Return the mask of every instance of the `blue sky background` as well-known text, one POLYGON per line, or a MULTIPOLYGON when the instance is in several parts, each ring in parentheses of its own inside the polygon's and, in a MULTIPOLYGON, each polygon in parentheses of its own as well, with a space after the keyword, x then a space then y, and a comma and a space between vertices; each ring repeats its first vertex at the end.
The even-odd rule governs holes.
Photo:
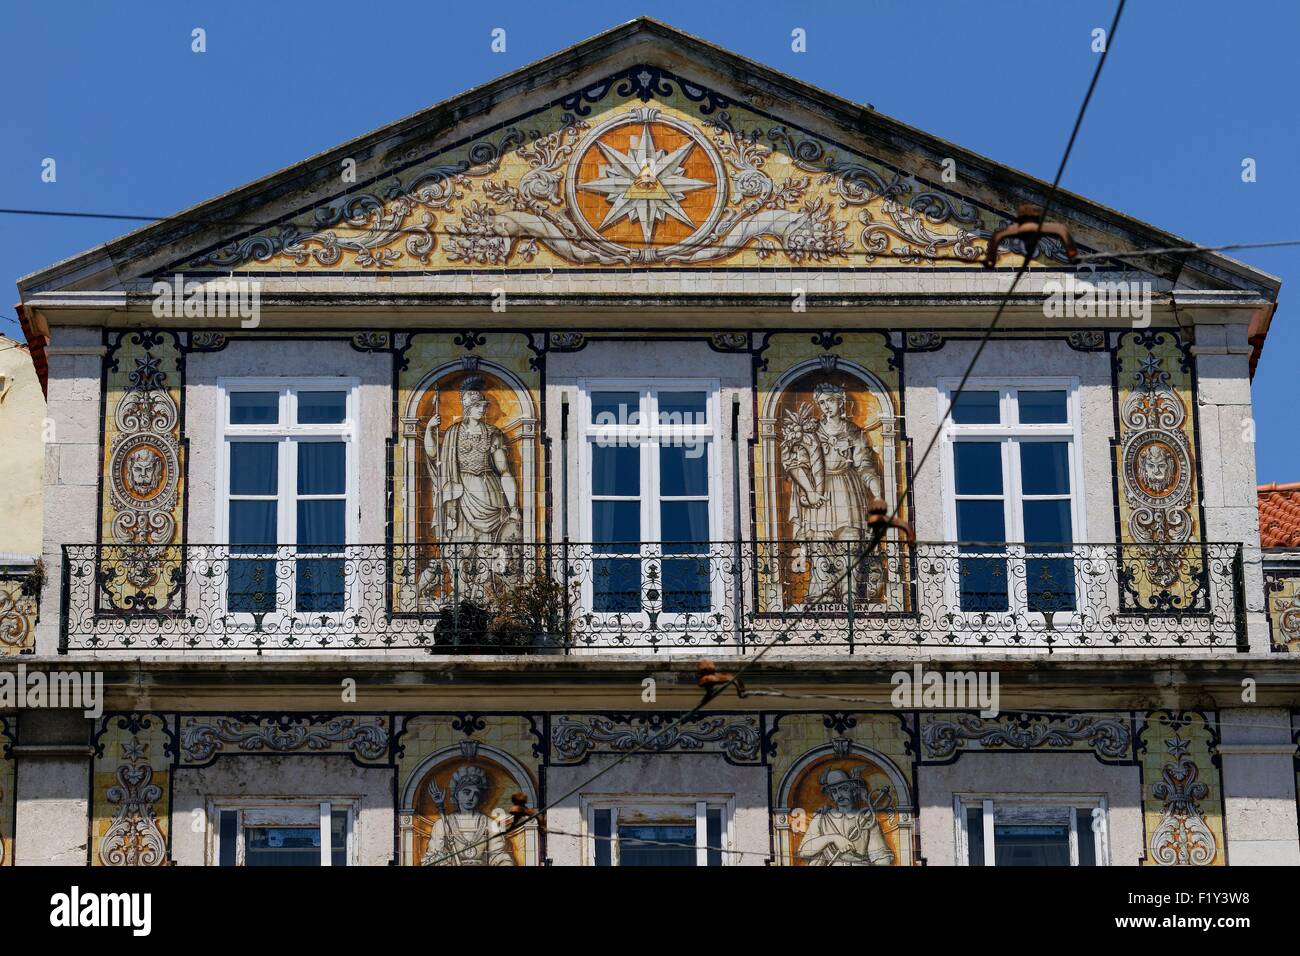
MULTIPOLYGON (((167 215, 349 139, 641 14, 647 14, 1045 180, 1051 180, 1092 70, 1091 29, 1110 24, 1114 2, 1031 3, 990 0, 857 0, 841 2, 504 2, 472 4, 316 0, 308 5, 230 0, 226 3, 11 1, 0 6, 0 35, 6 36, 6 82, 0 89, 0 206, 167 215), (207 30, 208 53, 192 54, 190 31, 198 25, 207 30), (792 53, 790 35, 795 26, 807 30, 807 53, 792 53), (41 183, 41 160, 56 158, 58 182, 41 183), (507 52, 490 52, 490 31, 507 30, 507 52), (995 64, 1015 65, 990 80, 995 64)), ((1203 0, 1131 0, 1062 186, 1199 243, 1300 239, 1300 122, 1295 99, 1300 3, 1278 0, 1226 4, 1203 0), (1249 155, 1258 162, 1258 182, 1241 182, 1241 160, 1249 155)), ((1300 296, 1299 247, 1232 254, 1283 279, 1283 295, 1254 384, 1260 481, 1300 481, 1300 431, 1296 424, 1300 326, 1292 301, 1300 296)), ((134 228, 128 222, 0 217, 0 278, 17 300, 11 280, 134 228)), ((0 308, 0 332, 18 336, 13 309, 0 308)))

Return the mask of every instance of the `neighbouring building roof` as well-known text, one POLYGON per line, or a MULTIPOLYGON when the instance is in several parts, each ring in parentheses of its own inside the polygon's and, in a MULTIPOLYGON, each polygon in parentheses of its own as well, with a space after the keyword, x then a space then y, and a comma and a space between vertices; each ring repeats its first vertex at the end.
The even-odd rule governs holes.
POLYGON ((1261 541, 1262 548, 1300 548, 1300 482, 1285 484, 1272 483, 1258 486, 1258 501, 1261 541))

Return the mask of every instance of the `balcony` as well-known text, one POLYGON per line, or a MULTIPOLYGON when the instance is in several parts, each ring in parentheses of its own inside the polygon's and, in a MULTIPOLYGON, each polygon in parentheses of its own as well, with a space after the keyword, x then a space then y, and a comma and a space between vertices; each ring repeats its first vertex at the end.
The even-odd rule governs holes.
POLYGON ((403 649, 442 654, 706 650, 713 655, 751 652, 766 644, 827 654, 888 653, 888 648, 969 648, 1079 650, 1189 648, 1235 650, 1245 646, 1240 544, 1137 545, 1123 544, 1026 545, 886 542, 870 552, 863 541, 778 542, 742 541, 705 543, 377 545, 290 547, 219 545, 152 546, 74 545, 64 547, 60 651, 329 651, 403 649))

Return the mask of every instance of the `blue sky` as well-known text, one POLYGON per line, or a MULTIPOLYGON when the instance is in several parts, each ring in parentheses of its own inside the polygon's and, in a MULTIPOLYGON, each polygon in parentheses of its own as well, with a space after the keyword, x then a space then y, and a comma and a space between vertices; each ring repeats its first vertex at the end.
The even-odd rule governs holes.
MULTIPOLYGON (((989 0, 857 0, 851 3, 555 2, 456 4, 391 0, 378 4, 317 0, 311 4, 130 2, 109 5, 46 0, 0 7, 0 33, 8 38, 2 106, 5 147, 0 153, 0 206, 166 215, 342 142, 640 14, 655 17, 1021 170, 1051 180, 1095 62, 1090 31, 1110 24, 1113 2, 1036 3, 989 0), (796 26, 807 31, 807 53, 793 53, 789 37, 796 26), (207 30, 208 52, 191 53, 192 28, 207 30), (57 183, 40 181, 43 158, 57 159, 57 183), (505 28, 507 52, 490 52, 490 33, 505 28)), ((1285 0, 1230 5, 1202 0, 1131 0, 1063 182, 1066 188, 1199 243, 1300 239, 1300 137, 1294 75, 1300 4, 1285 0), (1258 182, 1241 182, 1242 158, 1257 160, 1258 182)), ((1296 372, 1300 370, 1300 320, 1290 302, 1300 294, 1300 248, 1236 252, 1234 256, 1284 279, 1281 302, 1255 381, 1259 481, 1300 481, 1300 438, 1295 424, 1296 372)), ((0 257, 8 281, 127 231, 132 225, 110 221, 0 217, 0 257)), ((5 307, 0 332, 17 335, 13 311, 5 307)))

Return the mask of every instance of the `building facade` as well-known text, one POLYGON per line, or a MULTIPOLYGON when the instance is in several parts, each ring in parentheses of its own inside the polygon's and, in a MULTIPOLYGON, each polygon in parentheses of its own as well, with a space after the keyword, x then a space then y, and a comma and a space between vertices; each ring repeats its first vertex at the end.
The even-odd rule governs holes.
POLYGON ((47 379, 50 421, 40 615, 3 667, 104 677, 103 714, 28 706, 1 715, 0 824, 6 863, 434 865, 1211 865, 1300 862, 1296 756, 1300 667, 1266 610, 1279 594, 1261 553, 1250 423, 1250 374, 1277 301, 1277 280, 1217 254, 1136 255, 1180 240, 1068 193, 1050 205, 1075 242, 989 243, 1022 204, 1044 201, 1047 185, 650 20, 637 20, 289 169, 19 281, 22 319, 47 379), (702 659, 744 679, 706 701, 697 677, 702 659), (1006 308, 958 400, 960 383, 1004 297, 1006 308), (516 792, 545 819, 507 827, 516 792), (1006 297, 1026 251, 1033 266, 1006 297), (907 528, 875 525, 881 507, 907 528))

